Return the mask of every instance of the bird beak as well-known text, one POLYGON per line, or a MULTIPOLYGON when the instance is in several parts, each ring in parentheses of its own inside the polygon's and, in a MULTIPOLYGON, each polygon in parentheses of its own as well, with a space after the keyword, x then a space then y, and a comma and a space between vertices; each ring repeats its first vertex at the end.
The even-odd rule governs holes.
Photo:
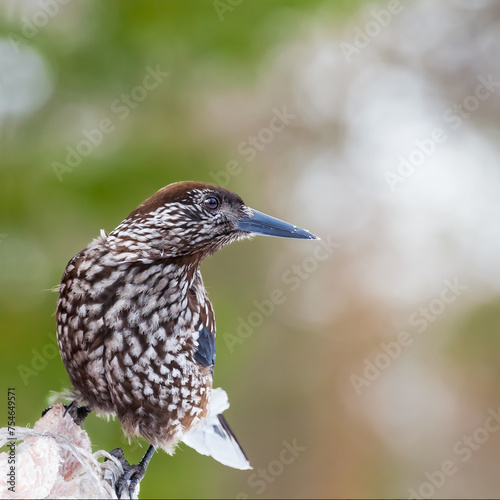
POLYGON ((318 237, 311 233, 294 225, 290 224, 252 209, 248 209, 252 212, 252 217, 244 216, 239 219, 237 226, 237 230, 243 231, 259 235, 289 238, 308 239, 319 239, 318 237))

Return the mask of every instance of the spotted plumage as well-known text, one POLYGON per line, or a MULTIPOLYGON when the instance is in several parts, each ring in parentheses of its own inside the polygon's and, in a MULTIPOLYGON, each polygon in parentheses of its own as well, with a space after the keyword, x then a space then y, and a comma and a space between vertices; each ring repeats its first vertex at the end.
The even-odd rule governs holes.
POLYGON ((204 287, 199 267, 202 260, 230 242, 256 234, 313 239, 310 233, 248 208, 237 195, 219 187, 193 182, 169 184, 135 209, 109 236, 104 232, 69 262, 62 279, 56 317, 59 348, 74 389, 74 402, 85 404, 98 413, 116 415, 127 435, 144 437, 151 445, 141 469, 131 470, 125 479, 131 479, 131 491, 144 472, 154 448, 159 447, 171 454, 180 440, 232 467, 249 468, 249 463, 221 413, 228 405, 225 391, 212 389, 215 354, 215 323, 213 310, 204 287))

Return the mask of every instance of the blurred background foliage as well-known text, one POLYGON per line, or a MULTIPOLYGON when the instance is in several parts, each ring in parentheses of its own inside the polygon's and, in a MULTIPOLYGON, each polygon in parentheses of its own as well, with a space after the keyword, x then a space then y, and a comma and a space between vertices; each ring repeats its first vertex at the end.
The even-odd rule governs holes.
MULTIPOLYGON (((110 231, 149 195, 170 182, 189 179, 217 183, 239 193, 250 206, 307 228, 335 249, 326 259, 315 258, 316 243, 258 239, 229 247, 203 264, 204 279, 216 311, 218 330, 216 385, 226 388, 232 405, 226 416, 254 465, 254 472, 234 471, 181 446, 173 459, 162 452, 156 455, 141 488, 142 497, 408 497, 412 489, 427 497, 485 497, 498 495, 500 432, 479 433, 490 411, 498 410, 500 241, 499 150, 500 67, 499 6, 495 1, 399 2, 289 0, 151 1, 2 0, 0 4, 0 314, 2 329, 0 376, 3 387, 17 387, 17 425, 32 425, 47 405, 48 395, 69 383, 55 345, 55 287, 68 260, 103 229, 110 231), (69 154, 106 118, 114 127, 73 167, 61 168, 69 154), (287 298, 243 339, 237 332, 275 288, 287 298), (386 364, 383 346, 392 345, 404 330, 412 341, 386 364), (453 460, 457 470, 437 486, 429 478, 447 460, 453 460), (303 449, 291 464, 277 464, 285 444, 295 442, 303 449), (292 116, 282 131, 262 136, 276 112, 292 116), (149 70, 161 75, 154 90, 138 90, 149 70), (455 452, 470 434, 474 448, 468 461, 455 452), (252 158, 248 153, 250 136, 263 138, 252 158), (474 100, 479 83, 489 81, 484 99, 474 100), (445 140, 432 144, 434 129, 444 130, 445 140), (424 158, 418 166, 400 167, 410 158, 424 158), (122 110, 124 95, 139 96, 122 110), (440 298, 444 289, 454 298, 446 303, 440 298), (454 296, 447 282, 462 286, 454 296), (299 276, 298 287, 291 286, 290 276, 299 276)), ((119 424, 91 416, 85 426, 97 450, 122 446, 130 462, 139 461, 145 442, 125 442, 119 424)))

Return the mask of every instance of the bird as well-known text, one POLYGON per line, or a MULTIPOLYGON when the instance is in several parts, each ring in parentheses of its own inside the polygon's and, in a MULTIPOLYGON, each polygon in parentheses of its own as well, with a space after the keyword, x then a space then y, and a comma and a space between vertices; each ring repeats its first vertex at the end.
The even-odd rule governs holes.
POLYGON ((58 347, 71 383, 68 410, 82 422, 90 412, 117 417, 125 434, 130 437, 142 436, 150 445, 139 464, 129 465, 119 447, 111 452, 124 465, 124 473, 114 486, 119 499, 127 485, 131 498, 157 448, 172 454, 180 441, 230 467, 244 470, 252 467, 222 413, 230 406, 226 392, 213 386, 216 345, 216 328, 213 308, 206 292, 200 271, 201 262, 229 243, 256 235, 303 239, 318 239, 312 233, 248 207, 238 195, 219 186, 185 180, 163 187, 134 210, 109 235, 104 231, 69 261, 62 277, 56 311, 58 347))

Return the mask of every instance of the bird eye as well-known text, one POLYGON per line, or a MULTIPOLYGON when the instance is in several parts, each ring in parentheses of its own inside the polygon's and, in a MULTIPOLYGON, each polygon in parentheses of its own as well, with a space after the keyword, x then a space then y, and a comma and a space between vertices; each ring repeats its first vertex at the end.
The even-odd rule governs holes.
POLYGON ((218 210, 220 202, 219 201, 216 197, 207 197, 204 201, 205 207, 212 211, 218 210))

